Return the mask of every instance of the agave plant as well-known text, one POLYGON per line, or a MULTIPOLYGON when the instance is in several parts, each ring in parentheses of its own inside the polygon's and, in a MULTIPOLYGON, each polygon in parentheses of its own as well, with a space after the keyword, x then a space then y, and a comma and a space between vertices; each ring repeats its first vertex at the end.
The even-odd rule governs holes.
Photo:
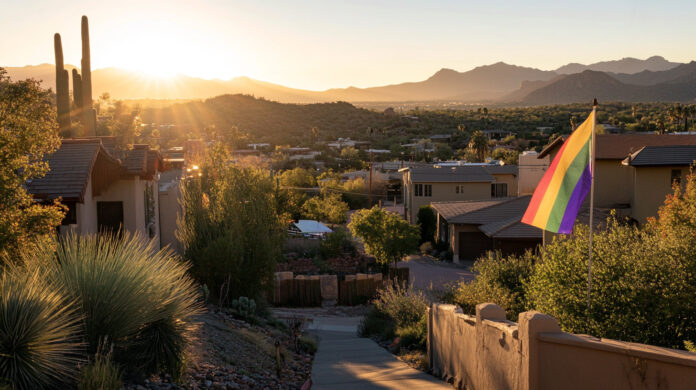
POLYGON ((53 286, 47 285, 38 272, 25 272, 17 270, 7 270, 0 277, 0 381, 8 381, 14 389, 22 389, 57 388, 65 386, 75 379, 83 345, 79 341, 81 319, 74 304, 53 286))
POLYGON ((68 236, 60 240, 55 251, 43 250, 31 251, 41 258, 25 261, 31 267, 39 270, 55 285, 63 289, 77 304, 83 316, 83 332, 90 354, 95 354, 106 339, 113 346, 113 360, 128 370, 136 370, 146 374, 168 371, 174 374, 181 367, 182 355, 193 318, 201 309, 197 284, 187 275, 188 264, 181 262, 170 250, 157 250, 154 241, 145 240, 139 236, 124 232, 119 236, 108 235, 68 236))

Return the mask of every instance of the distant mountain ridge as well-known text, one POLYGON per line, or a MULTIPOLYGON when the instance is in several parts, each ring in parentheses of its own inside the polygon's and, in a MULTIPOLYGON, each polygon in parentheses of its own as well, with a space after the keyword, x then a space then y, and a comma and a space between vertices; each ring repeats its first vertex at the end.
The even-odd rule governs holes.
POLYGON ((580 73, 586 70, 602 71, 603 72, 632 74, 644 71, 665 71, 677 67, 680 63, 667 61, 664 57, 658 56, 653 56, 644 60, 628 57, 618 60, 599 62, 587 65, 576 63, 571 63, 560 67, 554 71, 559 74, 573 74, 580 73))
MULTIPOLYGON (((452 101, 472 103, 543 104, 566 103, 585 101, 589 95, 603 100, 652 101, 680 101, 696 99, 696 62, 681 64, 668 61, 662 57, 654 56, 644 60, 629 58, 586 65, 568 64, 553 71, 548 71, 498 62, 490 65, 480 66, 464 72, 443 68, 421 81, 365 88, 348 87, 316 91, 297 89, 244 77, 238 77, 228 80, 210 80, 187 76, 176 76, 173 80, 149 79, 138 73, 115 68, 93 69, 92 76, 95 97, 107 91, 115 99, 204 99, 225 94, 245 94, 285 103, 317 103, 343 101, 358 103, 381 102, 403 102, 452 101), (573 74, 564 74, 576 70, 573 74)), ((52 64, 5 68, 13 79, 35 78, 42 80, 45 87, 55 88, 55 68, 52 64)), ((66 64, 68 71, 76 67, 66 64)))

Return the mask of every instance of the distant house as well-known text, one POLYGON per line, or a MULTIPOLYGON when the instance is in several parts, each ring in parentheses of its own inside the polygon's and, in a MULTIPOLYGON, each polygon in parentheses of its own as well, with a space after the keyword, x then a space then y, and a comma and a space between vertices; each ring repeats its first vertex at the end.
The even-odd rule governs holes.
POLYGON ((511 135, 516 134, 510 131, 509 131, 497 129, 488 129, 482 131, 483 135, 484 135, 490 139, 503 139, 508 136, 511 135))
POLYGON ((531 195, 545 173, 549 166, 549 157, 538 158, 539 154, 535 151, 523 151, 518 158, 518 195, 531 195))
POLYGON ((26 186, 28 191, 37 199, 48 201, 59 198, 69 208, 60 228, 61 233, 71 231, 77 234, 86 234, 104 231, 116 231, 120 229, 140 233, 146 237, 159 239, 159 227, 158 186, 159 172, 163 169, 162 160, 158 152, 150 149, 148 145, 134 145, 133 149, 124 153, 123 160, 118 159, 106 149, 100 138, 63 140, 59 150, 46 158, 50 169, 44 177, 29 181, 26 186))
POLYGON ((517 193, 517 166, 469 165, 443 167, 433 166, 418 166, 401 169, 405 217, 410 223, 415 224, 417 212, 421 206, 428 205, 433 202, 475 200, 483 200, 508 196, 517 193))
POLYGON ((622 165, 631 167, 633 171, 633 181, 632 216, 639 221, 646 221, 648 217, 655 216, 655 213, 664 202, 666 195, 672 192, 672 184, 684 183, 685 177, 696 160, 696 145, 684 145, 680 146, 647 146, 632 154, 622 161, 622 165))
MULTIPOLYGON (((595 180, 595 195, 594 200, 595 208, 617 209, 619 216, 629 216, 640 222, 645 222, 647 217, 657 215, 658 206, 663 202, 667 194, 671 193, 671 169, 661 169, 655 170, 655 175, 651 178, 642 174, 636 177, 637 171, 648 172, 647 166, 641 167, 629 163, 623 164, 627 157, 632 156, 643 149, 647 150, 646 155, 659 151, 667 152, 674 149, 653 149, 654 147, 679 146, 696 146, 696 135, 678 135, 668 134, 664 135, 644 133, 614 134, 597 135, 596 145, 595 180), (660 199, 659 203, 651 202, 652 206, 648 209, 645 202, 641 203, 641 199, 660 199), (652 185, 643 185, 644 180, 652 181, 652 185), (662 172, 662 177, 657 175, 658 170, 662 172), (641 187, 636 187, 637 182, 641 187), (635 204, 638 199, 639 205, 635 204)), ((542 159, 548 156, 552 162, 565 140, 560 136, 543 149, 536 158, 542 159)), ((589 204, 589 196, 584 203, 589 204)), ((684 164, 675 166, 683 168, 684 164)))
POLYGON ((429 139, 434 142, 443 143, 447 143, 451 142, 452 136, 451 134, 437 134, 429 136, 429 139))
POLYGON ((511 198, 466 201, 448 202, 433 202, 432 206, 437 214, 437 237, 439 241, 447 243, 453 254, 453 259, 456 263, 460 260, 475 260, 491 250, 500 251, 503 255, 520 254, 527 250, 534 250, 542 241, 542 230, 522 223, 521 219, 529 204, 531 196, 523 196, 511 198))

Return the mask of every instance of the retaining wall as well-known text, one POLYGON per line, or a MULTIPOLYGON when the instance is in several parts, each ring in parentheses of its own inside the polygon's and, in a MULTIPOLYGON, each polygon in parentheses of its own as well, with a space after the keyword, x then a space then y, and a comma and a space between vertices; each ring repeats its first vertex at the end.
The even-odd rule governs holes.
POLYGON ((444 378, 462 389, 513 389, 520 390, 541 389, 545 390, 566 389, 572 390, 589 389, 665 389, 676 390, 696 389, 696 354, 683 351, 562 332, 555 318, 535 311, 520 313, 519 323, 506 321, 504 310, 495 304, 485 303, 477 306, 475 316, 463 314, 459 308, 453 305, 434 304, 429 311, 428 330, 428 356, 432 373, 444 378))

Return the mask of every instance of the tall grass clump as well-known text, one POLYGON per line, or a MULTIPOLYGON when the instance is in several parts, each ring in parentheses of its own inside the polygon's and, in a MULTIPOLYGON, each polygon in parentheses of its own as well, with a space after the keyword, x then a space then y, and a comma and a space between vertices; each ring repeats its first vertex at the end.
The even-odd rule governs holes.
POLYGON ((372 302, 373 306, 364 318, 360 326, 360 333, 364 336, 372 337, 382 341, 386 341, 398 337, 398 348, 409 350, 413 349, 424 350, 427 336, 427 315, 428 301, 422 293, 411 288, 396 284, 397 285, 388 285, 380 292, 378 297, 372 302))
POLYGON ((181 261, 169 250, 157 250, 154 241, 147 241, 136 235, 124 232, 120 236, 112 235, 68 236, 59 240, 56 250, 45 247, 39 247, 29 252, 26 261, 27 266, 39 270, 51 284, 66 292, 67 297, 75 302, 82 315, 82 334, 90 354, 95 355, 106 345, 113 349, 114 362, 131 372, 150 374, 165 372, 175 374, 180 371, 188 332, 192 326, 193 318, 200 310, 197 285, 187 274, 188 264, 181 261))
POLYGON ((60 291, 45 283, 38 272, 27 273, 16 270, 5 270, 0 276, 0 389, 4 384, 16 389, 62 388, 74 381, 82 350, 79 335, 81 318, 71 300, 66 298, 60 291))
POLYGON ((98 353, 90 363, 81 369, 77 386, 78 390, 118 390, 122 387, 121 372, 120 368, 112 361, 110 354, 103 355, 98 353))

